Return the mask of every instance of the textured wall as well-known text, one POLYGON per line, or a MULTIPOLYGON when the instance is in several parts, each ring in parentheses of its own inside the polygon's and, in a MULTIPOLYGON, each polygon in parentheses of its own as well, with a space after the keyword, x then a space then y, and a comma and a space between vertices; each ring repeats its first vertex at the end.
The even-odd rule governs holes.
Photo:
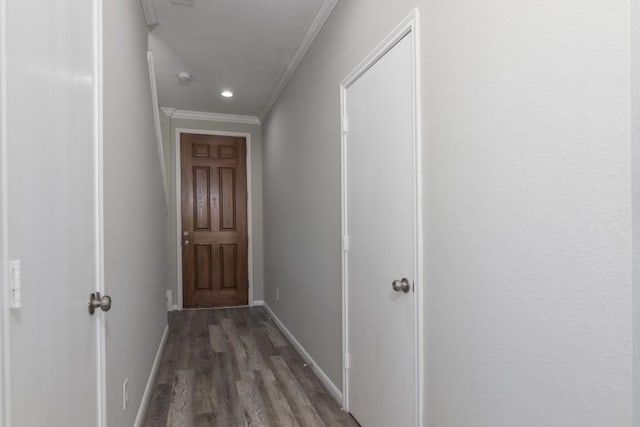
POLYGON ((511 426, 515 425, 618 426, 631 425, 632 317, 631 289, 630 4, 625 0, 561 1, 487 0, 472 3, 459 0, 413 1, 355 0, 340 2, 263 126, 265 207, 265 299, 335 383, 341 384, 339 130, 339 81, 417 4, 424 16, 422 41, 425 168, 425 261, 426 417, 430 425, 511 426))
POLYGON ((629 1, 582 1, 529 2, 484 1, 471 6, 456 2, 441 2, 427 13, 427 47, 428 73, 426 89, 427 151, 427 271, 431 272, 427 287, 428 405, 432 419, 458 425, 630 425, 631 419, 631 207, 629 95, 629 1), (469 409, 456 412, 462 403, 469 409))

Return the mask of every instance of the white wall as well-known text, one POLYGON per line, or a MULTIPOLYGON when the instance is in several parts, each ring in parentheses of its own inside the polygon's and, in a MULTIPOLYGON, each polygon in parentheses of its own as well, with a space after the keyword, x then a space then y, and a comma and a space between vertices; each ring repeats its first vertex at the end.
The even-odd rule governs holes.
POLYGON ((443 2, 427 14, 431 37, 425 56, 431 58, 426 87, 428 199, 428 269, 431 273, 427 292, 428 408, 433 418, 464 425, 474 419, 483 424, 608 425, 623 426, 631 424, 631 207, 629 95, 630 52, 629 1, 589 2, 565 0, 532 3, 484 1, 474 6, 443 2), (470 410, 455 413, 460 404, 471 404, 470 410), (455 16, 455 20, 437 19, 442 16, 455 16))
POLYGON ((168 262, 171 280, 169 289, 173 291, 173 304, 177 304, 179 291, 177 285, 177 256, 178 240, 176 228, 176 156, 176 129, 182 129, 220 131, 249 133, 251 137, 251 187, 252 219, 251 217, 253 246, 252 253, 252 262, 254 286, 253 291, 253 301, 263 301, 264 278, 263 257, 263 209, 262 180, 262 138, 260 125, 256 125, 207 121, 170 118, 162 114, 161 120, 167 167, 169 194, 169 215, 168 262))
POLYGON ((104 2, 104 225, 105 247, 105 289, 113 299, 113 307, 107 317, 107 350, 106 359, 107 381, 107 419, 109 427, 132 426, 166 322, 165 290, 168 285, 165 242, 166 219, 164 215, 164 200, 153 120, 149 79, 146 56, 148 35, 139 1, 109 0, 104 2), (125 378, 129 378, 129 408, 125 413, 122 409, 122 385, 125 378))
POLYGON ((429 425, 510 426, 514 425, 619 426, 631 425, 632 401, 631 205, 630 108, 630 8, 627 0, 483 1, 442 0, 355 0, 340 2, 264 124, 265 260, 265 300, 337 385, 341 384, 339 134, 339 82, 417 4, 423 13, 423 80, 425 179, 425 244, 426 418, 429 425))

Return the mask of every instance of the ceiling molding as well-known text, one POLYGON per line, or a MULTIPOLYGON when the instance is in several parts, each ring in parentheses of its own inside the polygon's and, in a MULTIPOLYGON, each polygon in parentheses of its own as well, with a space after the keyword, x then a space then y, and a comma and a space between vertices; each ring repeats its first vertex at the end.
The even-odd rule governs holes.
POLYGON ((337 4, 338 0, 325 0, 317 13, 304 38, 286 68, 281 78, 271 94, 260 116, 260 120, 263 120, 268 114, 286 87, 290 79, 293 75, 302 60, 333 10, 337 4))
POLYGON ((232 123, 256 125, 260 125, 261 121, 258 117, 254 116, 237 115, 216 113, 200 112, 196 111, 180 110, 174 108, 162 107, 162 111, 169 117, 175 119, 181 119, 196 120, 217 122, 232 123))
POLYGON ((171 117, 176 110, 175 108, 161 107, 160 109, 164 112, 166 116, 171 117))
POLYGON ((141 0, 143 11, 147 26, 152 27, 158 24, 159 20, 158 19, 158 15, 156 6, 154 0, 141 0))

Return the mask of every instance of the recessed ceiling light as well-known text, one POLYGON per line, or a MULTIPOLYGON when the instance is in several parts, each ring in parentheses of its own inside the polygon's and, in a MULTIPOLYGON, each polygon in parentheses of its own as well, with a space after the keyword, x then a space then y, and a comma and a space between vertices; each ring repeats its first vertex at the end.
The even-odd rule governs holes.
POLYGON ((223 90, 225 91, 221 92, 221 96, 226 97, 224 98, 229 98, 233 97, 233 92, 232 92, 228 90, 223 90))

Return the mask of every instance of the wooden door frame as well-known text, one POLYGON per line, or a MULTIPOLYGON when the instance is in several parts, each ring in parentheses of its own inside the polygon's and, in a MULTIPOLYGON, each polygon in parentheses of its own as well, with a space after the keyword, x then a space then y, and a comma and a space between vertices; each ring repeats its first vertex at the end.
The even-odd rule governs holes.
POLYGON ((413 276, 415 285, 415 327, 414 342, 416 354, 414 368, 417 378, 414 396, 416 426, 422 426, 424 418, 424 359, 423 328, 424 310, 423 241, 423 207, 422 182, 423 178, 422 157, 421 76, 420 19, 419 10, 415 9, 340 83, 341 133, 341 189, 342 283, 342 334, 343 356, 343 409, 349 411, 349 309, 348 256, 349 244, 348 240, 347 169, 346 146, 348 137, 347 90, 375 64, 406 36, 412 36, 413 80, 414 95, 413 99, 414 121, 413 139, 414 165, 414 227, 416 235, 414 251, 415 255, 413 276))
POLYGON ((247 198, 247 228, 248 244, 247 253, 248 285, 248 306, 254 306, 253 295, 254 278, 253 269, 253 227, 252 222, 253 218, 252 197, 252 166, 251 133, 245 132, 222 131, 184 128, 176 128, 175 133, 175 179, 176 183, 175 187, 176 207, 176 252, 177 268, 178 306, 179 310, 184 310, 183 270, 182 265, 182 195, 181 158, 180 151, 182 134, 193 134, 223 136, 244 137, 246 144, 246 158, 247 198))

